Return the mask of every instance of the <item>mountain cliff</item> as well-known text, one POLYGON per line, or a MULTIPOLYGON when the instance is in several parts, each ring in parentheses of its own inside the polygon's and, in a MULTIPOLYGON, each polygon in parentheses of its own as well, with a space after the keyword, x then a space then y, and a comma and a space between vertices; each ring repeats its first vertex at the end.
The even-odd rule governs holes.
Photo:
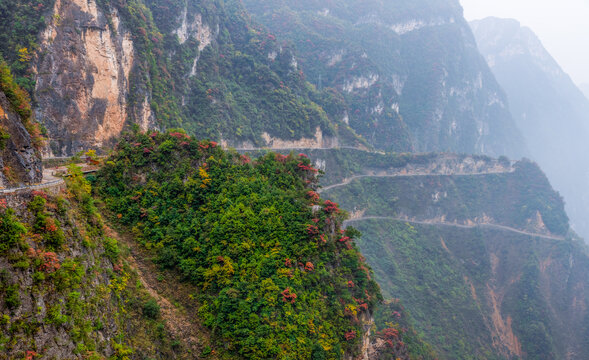
POLYGON ((443 1, 420 4, 404 1, 388 4, 347 1, 337 5, 303 2, 288 6, 282 2, 244 2, 256 17, 254 21, 239 1, 134 1, 123 3, 106 0, 45 0, 33 8, 26 4, 4 10, 15 21, 24 21, 24 30, 10 36, 23 39, 0 48, 3 53, 16 59, 9 64, 24 75, 18 78, 33 94, 37 118, 46 126, 51 142, 45 150, 48 155, 71 154, 83 149, 110 147, 125 126, 135 122, 145 129, 184 128, 190 133, 237 147, 331 147, 339 145, 365 146, 369 144, 386 150, 407 151, 449 151, 518 156, 526 153, 522 139, 509 114, 504 95, 478 52, 457 1, 443 1))
MULTIPOLYGON (((80 172, 75 172, 69 177, 67 189, 62 186, 44 191, 23 192, 0 198, 0 349, 3 359, 30 359, 37 358, 60 359, 105 359, 152 358, 157 359, 190 358, 184 355, 192 349, 185 344, 190 341, 175 331, 181 324, 170 324, 160 312, 160 307, 148 290, 143 281, 129 261, 128 253, 104 223, 95 206, 89 192, 90 188, 80 172)), ((203 332, 203 344, 207 335, 203 332)))
POLYGON ((45 151, 47 155, 68 155, 89 148, 112 147, 124 128, 134 123, 144 130, 183 127, 190 133, 239 147, 268 146, 282 147, 291 145, 318 147, 332 146, 340 143, 355 145, 359 139, 348 126, 332 115, 340 112, 339 98, 328 92, 318 92, 306 82, 291 49, 251 20, 238 1, 134 1, 122 3, 105 0, 59 0, 42 2, 32 8, 27 4, 4 10, 14 22, 23 22, 23 29, 13 37, 22 36, 22 44, 0 46, 0 52, 16 57, 10 65, 24 75, 18 78, 34 96, 36 117, 47 129, 51 141, 45 151), (42 16, 43 21, 32 21, 30 11, 42 16), (15 56, 22 50, 22 57, 15 56))
POLYGON ((329 174, 334 168, 339 181, 326 180, 321 196, 338 202, 352 213, 348 223, 364 233, 357 244, 373 269, 386 300, 400 299, 412 315, 415 327, 444 359, 574 359, 587 357, 588 351, 585 339, 589 323, 586 310, 589 256, 584 245, 570 232, 562 198, 553 189, 537 165, 528 161, 512 162, 506 159, 494 160, 483 156, 367 154, 351 150, 346 154, 315 150, 313 155, 329 174))
POLYGON ((573 226, 583 237, 589 238, 589 193, 586 186, 589 181, 589 163, 585 155, 589 150, 589 146, 586 141, 589 136, 589 101, 582 93, 547 51, 537 37, 529 28, 523 27, 515 20, 489 18, 471 23, 481 51, 486 58, 497 79, 507 93, 514 117, 523 134, 529 147, 531 157, 541 165, 554 185, 564 196, 573 226))
POLYGON ((381 300, 380 290, 354 243, 358 231, 339 227, 346 215, 334 202, 321 200, 316 191, 315 170, 305 156, 270 154, 257 159, 221 150, 215 142, 195 140, 180 132, 156 133, 127 133, 97 175, 84 179, 81 169, 71 164, 66 183, 40 191, 25 191, 0 198, 0 350, 10 358, 40 357, 57 358, 164 359, 177 358, 250 359, 388 359, 435 358, 432 349, 422 342, 400 302, 388 303, 374 314, 381 300), (97 185, 98 202, 92 197, 90 181, 97 185))
POLYGON ((509 112, 506 98, 476 47, 457 0, 334 1, 142 0, 0 0, 0 47, 5 59, 0 95, 3 186, 38 181, 41 173, 37 152, 44 146, 32 121, 33 114, 47 126, 46 155, 66 155, 91 148, 112 150, 98 168, 85 179, 77 167, 71 165, 66 181, 41 192, 25 188, 17 194, 0 194, 0 350, 12 359, 33 357, 139 359, 199 358, 222 359, 576 359, 589 357, 589 254, 570 228, 564 202, 535 163, 485 155, 524 155, 526 147, 509 112), (31 92, 34 102, 31 109, 21 88, 31 92), (259 151, 260 146, 281 149, 281 153, 259 151), (471 155, 438 153, 447 150, 471 155))
POLYGON ((521 136, 511 117, 504 94, 478 52, 471 32, 463 17, 459 1, 398 1, 392 2, 347 0, 338 2, 328 2, 308 0, 295 2, 246 0, 245 4, 255 17, 279 37, 295 44, 300 65, 309 80, 319 88, 330 87, 347 101, 343 120, 377 148, 396 151, 447 151, 501 155, 520 156, 526 152, 521 136))
POLYGON ((33 183, 40 182, 42 177, 42 169, 39 149, 42 142, 37 124, 33 122, 28 96, 15 82, 9 68, 0 56, 0 188, 8 187, 26 183, 33 183))

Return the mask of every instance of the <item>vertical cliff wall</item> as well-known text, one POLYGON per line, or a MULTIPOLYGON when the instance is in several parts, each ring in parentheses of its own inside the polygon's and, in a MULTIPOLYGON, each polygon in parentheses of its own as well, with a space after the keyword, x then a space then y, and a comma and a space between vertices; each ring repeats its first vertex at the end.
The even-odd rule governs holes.
POLYGON ((448 151, 518 156, 526 153, 523 140, 511 117, 505 96, 477 49, 473 36, 464 18, 458 1, 364 1, 348 0, 337 2, 307 0, 294 2, 245 0, 246 6, 259 20, 281 38, 293 41, 297 47, 300 65, 317 88, 334 87, 346 101, 346 112, 343 116, 344 121, 376 147, 396 151, 448 151))
MULTIPOLYGON (((122 23, 116 9, 108 7, 106 13, 98 7, 94 0, 56 0, 47 28, 41 33, 39 57, 36 65, 37 81, 35 92, 36 105, 35 110, 37 117, 47 128, 51 141, 46 153, 55 155, 70 154, 88 148, 99 148, 108 144, 111 139, 119 135, 133 110, 128 108, 127 99, 130 89, 130 76, 133 69, 135 56, 132 37, 122 23)), ((136 120, 146 129, 153 121, 150 106, 141 106, 136 111, 136 120)))
POLYGON ((31 136, 25 127, 19 114, 14 111, 8 99, 4 93, 0 90, 0 188, 4 188, 19 184, 40 182, 42 177, 42 170, 41 162, 38 151, 35 148, 31 136))

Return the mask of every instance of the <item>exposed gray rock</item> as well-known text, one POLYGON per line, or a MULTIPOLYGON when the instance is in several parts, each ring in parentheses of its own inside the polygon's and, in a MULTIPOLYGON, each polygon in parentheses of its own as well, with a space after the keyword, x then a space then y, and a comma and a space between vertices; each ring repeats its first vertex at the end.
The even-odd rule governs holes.
POLYGON ((0 150, 0 187, 9 187, 15 185, 37 183, 42 180, 42 166, 39 152, 35 149, 30 135, 23 124, 19 115, 12 109, 10 104, 4 93, 0 92, 0 125, 4 131, 11 136, 5 140, 5 145, 4 150, 0 150))

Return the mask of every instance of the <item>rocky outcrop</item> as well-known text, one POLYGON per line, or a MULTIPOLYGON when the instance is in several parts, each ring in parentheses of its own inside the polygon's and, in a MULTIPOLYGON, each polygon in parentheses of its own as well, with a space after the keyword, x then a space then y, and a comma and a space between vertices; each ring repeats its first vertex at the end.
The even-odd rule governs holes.
POLYGON ((4 93, 0 91, 0 188, 5 188, 21 184, 30 184, 40 182, 42 178, 42 166, 39 153, 35 148, 31 136, 25 127, 20 116, 12 109, 10 104, 4 93))
POLYGON ((459 2, 455 0, 436 1, 372 2, 349 0, 329 4, 312 0, 303 0, 295 3, 283 0, 271 1, 245 0, 245 4, 254 15, 280 37, 294 41, 297 45, 300 66, 306 73, 309 80, 320 88, 329 87, 337 89, 346 100, 348 114, 346 122, 376 148, 391 151, 447 151, 517 157, 527 154, 522 137, 512 119, 505 96, 478 50, 468 25, 464 19, 459 2))
POLYGON ((148 98, 135 110, 127 108, 127 99, 135 56, 132 37, 122 24, 118 12, 112 7, 106 12, 100 9, 95 0, 57 0, 47 27, 41 35, 41 47, 36 65, 37 79, 35 94, 37 119, 47 127, 51 142, 45 153, 52 155, 64 155, 90 148, 99 148, 109 144, 110 140, 120 134, 131 112, 143 128, 148 128, 154 122, 148 98))

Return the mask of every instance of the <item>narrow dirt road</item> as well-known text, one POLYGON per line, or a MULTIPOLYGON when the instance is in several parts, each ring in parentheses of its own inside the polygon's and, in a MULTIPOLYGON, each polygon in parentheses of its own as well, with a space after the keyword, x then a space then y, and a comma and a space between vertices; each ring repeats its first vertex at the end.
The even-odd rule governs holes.
POLYGON ((402 218, 394 217, 367 216, 359 218, 347 220, 344 222, 344 226, 350 223, 369 220, 390 220, 415 224, 437 226, 445 226, 468 229, 477 228, 487 228, 507 231, 529 236, 553 240, 565 240, 565 238, 561 236, 532 233, 501 225, 481 223, 482 224, 465 225, 445 222, 429 221, 424 221, 410 220, 402 218))
POLYGON ((343 180, 343 182, 327 186, 320 189, 317 191, 320 193, 339 187, 345 186, 351 183, 352 181, 363 178, 384 178, 407 177, 420 177, 437 176, 441 177, 462 176, 466 176, 489 175, 495 174, 510 173, 506 171, 507 172, 484 172, 462 173, 445 174, 425 173, 401 174, 368 174, 358 175, 352 176, 343 180))

